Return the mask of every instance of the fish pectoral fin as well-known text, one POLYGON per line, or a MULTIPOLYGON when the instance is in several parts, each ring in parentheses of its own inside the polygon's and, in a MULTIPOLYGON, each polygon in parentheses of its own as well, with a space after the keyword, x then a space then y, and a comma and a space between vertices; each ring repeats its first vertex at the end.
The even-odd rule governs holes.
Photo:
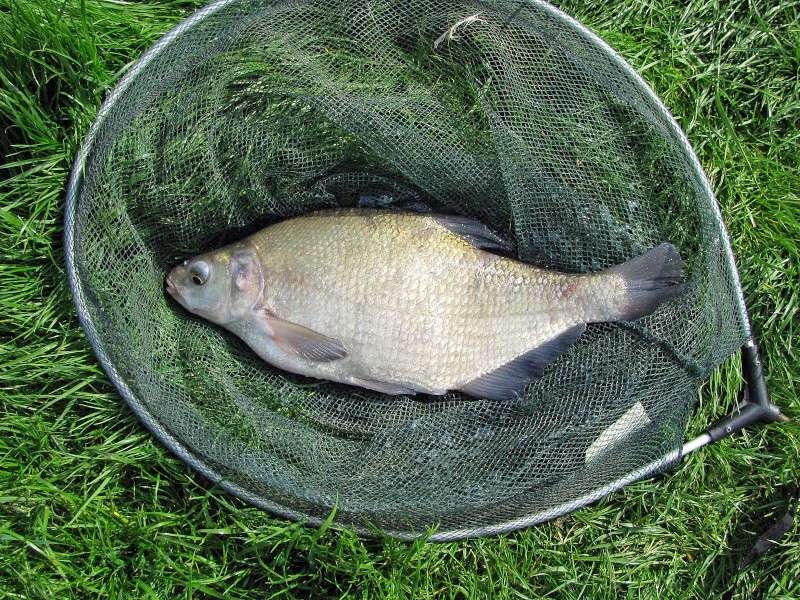
POLYGON ((283 351, 309 361, 316 362, 328 362, 341 359, 347 356, 347 351, 339 340, 324 335, 303 326, 279 318, 268 311, 264 311, 263 313, 270 336, 276 345, 283 351))
POLYGON ((453 234, 463 239, 472 245, 480 249, 487 250, 498 250, 509 252, 513 249, 513 245, 509 242, 496 234, 487 226, 479 221, 468 217, 451 215, 442 215, 438 214, 432 217, 438 224, 445 228, 453 234))
POLYGON ((494 400, 505 400, 512 399, 518 396, 531 379, 542 375, 546 367, 569 348, 585 330, 585 323, 568 329, 537 347, 521 355, 500 367, 461 386, 460 390, 472 396, 494 400))

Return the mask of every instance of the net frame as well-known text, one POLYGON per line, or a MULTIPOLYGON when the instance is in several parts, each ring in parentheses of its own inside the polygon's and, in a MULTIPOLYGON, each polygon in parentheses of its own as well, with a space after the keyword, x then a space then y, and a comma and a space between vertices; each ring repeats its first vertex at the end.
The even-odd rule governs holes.
MULTIPOLYGON (((724 425, 720 433, 715 434, 713 429, 673 451, 619 478, 580 497, 550 509, 488 526, 463 529, 440 530, 427 537, 430 541, 449 541, 510 532, 568 514, 634 482, 655 474, 679 460, 686 454, 753 421, 778 417, 780 412, 768 402, 762 373, 731 245, 714 193, 688 140, 668 110, 638 73, 604 41, 573 18, 542 0, 526 0, 572 30, 605 54, 617 67, 626 73, 669 125, 692 168, 692 174, 705 193, 711 212, 719 227, 729 277, 735 288, 735 302, 748 338, 743 357, 749 390, 763 387, 763 394, 753 390, 752 399, 764 409, 747 422, 724 425)), ((250 491, 225 477, 168 431, 150 412, 126 382, 105 350, 96 325, 87 309, 87 292, 77 270, 76 241, 76 209, 80 199, 88 160, 92 153, 97 136, 112 109, 145 67, 166 50, 183 34, 204 20, 237 0, 218 0, 196 12, 167 33, 134 64, 106 98, 76 157, 66 191, 65 226, 65 257, 69 282, 81 324, 100 363, 129 406, 146 427, 177 457, 221 488, 249 503, 281 516, 319 526, 323 519, 301 513, 250 491)), ((416 539, 420 534, 399 530, 382 530, 385 534, 402 539, 416 539)), ((360 534, 369 535, 375 531, 362 527, 354 526, 360 534)))

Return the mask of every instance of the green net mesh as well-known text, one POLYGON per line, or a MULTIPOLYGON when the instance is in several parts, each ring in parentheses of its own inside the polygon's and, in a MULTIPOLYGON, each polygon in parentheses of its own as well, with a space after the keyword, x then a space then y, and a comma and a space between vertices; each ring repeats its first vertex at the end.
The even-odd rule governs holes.
POLYGON ((337 507, 337 521, 363 529, 371 526, 409 536, 435 525, 445 538, 511 528, 559 514, 566 505, 678 450, 699 382, 747 338, 748 328, 726 236, 706 180, 673 120, 625 63, 586 30, 546 5, 535 2, 439 0, 372 0, 266 1, 242 0, 213 4, 167 37, 128 76, 105 105, 76 166, 67 218, 68 248, 79 311, 103 363, 139 414, 182 456, 250 500, 287 515, 318 520, 337 507), (676 244, 687 264, 688 291, 636 323, 590 325, 585 335, 515 402, 490 402, 451 395, 435 398, 387 397, 350 387, 300 378, 267 366, 233 336, 186 313, 165 296, 164 275, 177 261, 239 238, 277 220, 316 209, 343 206, 408 206, 421 202, 440 212, 475 216, 514 242, 519 259, 569 272, 596 270, 622 262, 666 240, 676 244))

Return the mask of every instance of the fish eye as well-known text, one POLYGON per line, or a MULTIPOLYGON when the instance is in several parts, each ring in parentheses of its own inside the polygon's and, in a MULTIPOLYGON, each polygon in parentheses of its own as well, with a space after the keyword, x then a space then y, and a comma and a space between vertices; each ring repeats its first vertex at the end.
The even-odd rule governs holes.
POLYGON ((201 286, 205 284, 208 279, 210 270, 209 265, 205 262, 199 261, 194 263, 190 269, 190 274, 192 282, 196 285, 201 286))

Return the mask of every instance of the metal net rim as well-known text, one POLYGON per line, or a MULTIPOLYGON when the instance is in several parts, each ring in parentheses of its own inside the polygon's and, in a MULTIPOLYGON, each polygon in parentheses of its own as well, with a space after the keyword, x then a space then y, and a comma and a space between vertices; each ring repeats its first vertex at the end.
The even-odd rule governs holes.
MULTIPOLYGON (((188 17, 160 38, 128 71, 107 96, 75 158, 66 191, 64 231, 64 250, 68 281, 81 325, 100 364, 129 407, 150 432, 179 459, 227 492, 248 503, 282 517, 316 526, 322 525, 324 519, 296 511, 284 505, 254 493, 232 481, 227 480, 216 469, 190 450, 155 418, 127 384, 106 352, 87 307, 85 291, 78 272, 76 250, 76 211, 81 195, 87 160, 92 152, 97 134, 116 103, 145 67, 177 38, 200 22, 239 0, 216 0, 188 17)), ((542 10, 582 37, 623 71, 644 96, 664 118, 691 166, 693 175, 703 191, 718 227, 729 273, 735 289, 735 300, 749 339, 752 335, 747 311, 731 245, 715 195, 698 159, 685 134, 669 111, 643 78, 607 43, 575 19, 543 0, 520 0, 524 3, 542 10)), ((507 533, 564 516, 632 483, 658 473, 681 459, 683 452, 679 448, 605 485, 550 509, 484 526, 461 529, 437 530, 429 535, 417 532, 398 530, 382 530, 383 534, 400 539, 412 540, 423 537, 430 541, 444 542, 507 533)), ((364 536, 374 536, 377 530, 350 523, 349 528, 364 536)))

